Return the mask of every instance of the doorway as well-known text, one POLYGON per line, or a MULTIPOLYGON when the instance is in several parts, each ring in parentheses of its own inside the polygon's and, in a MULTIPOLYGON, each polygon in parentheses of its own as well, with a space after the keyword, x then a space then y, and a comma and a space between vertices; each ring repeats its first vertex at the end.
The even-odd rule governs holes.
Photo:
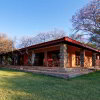
POLYGON ((34 66, 43 66, 44 53, 36 53, 35 56, 34 62, 34 66))

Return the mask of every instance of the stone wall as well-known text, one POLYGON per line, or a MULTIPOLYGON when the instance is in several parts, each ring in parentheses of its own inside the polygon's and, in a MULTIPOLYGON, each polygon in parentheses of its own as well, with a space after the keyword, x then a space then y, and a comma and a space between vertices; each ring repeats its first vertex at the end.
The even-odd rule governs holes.
POLYGON ((60 49, 60 67, 68 67, 68 59, 67 46, 66 44, 61 44, 60 49))
POLYGON ((93 53, 92 56, 92 66, 96 66, 96 53, 93 53))
POLYGON ((83 67, 84 67, 84 61, 85 55, 85 51, 82 49, 80 52, 80 66, 83 67))

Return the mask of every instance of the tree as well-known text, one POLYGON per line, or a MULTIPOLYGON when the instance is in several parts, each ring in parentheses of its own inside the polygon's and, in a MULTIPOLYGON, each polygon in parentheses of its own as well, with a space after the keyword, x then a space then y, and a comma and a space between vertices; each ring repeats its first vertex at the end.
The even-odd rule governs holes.
POLYGON ((4 34, 0 33, 0 54, 3 53, 4 53, 14 50, 12 49, 13 47, 13 41, 10 39, 4 34))
POLYGON ((85 38, 84 40, 84 35, 83 34, 75 33, 74 34, 70 34, 70 36, 68 36, 74 40, 76 40, 80 42, 84 42, 85 38))
POLYGON ((91 43, 89 43, 85 44, 91 47, 96 49, 96 45, 91 43))
POLYGON ((62 30, 60 30, 54 29, 56 30, 46 32, 42 32, 37 35, 38 36, 32 37, 27 37, 29 36, 25 37, 22 37, 20 41, 19 48, 25 48, 32 45, 41 43, 46 42, 52 40, 58 39, 63 37, 67 34, 62 30))
POLYGON ((53 40, 65 37, 66 36, 66 32, 63 30, 54 29, 54 30, 49 32, 51 40, 52 39, 53 40))
POLYGON ((33 43, 33 38, 31 37, 27 37, 29 36, 25 37, 25 36, 21 38, 20 41, 19 48, 24 48, 32 45, 33 43))
POLYGON ((45 42, 49 40, 50 40, 50 33, 48 32, 42 32, 40 33, 36 36, 38 44, 39 43, 45 42))
POLYGON ((36 38, 37 38, 39 43, 46 42, 52 40, 58 39, 63 37, 67 34, 62 30, 54 29, 54 30, 46 32, 42 32, 37 35, 36 38))
POLYGON ((87 35, 89 36, 89 40, 88 38, 89 42, 90 42, 94 44, 96 44, 97 47, 100 47, 100 0, 92 0, 91 2, 81 9, 74 15, 72 17, 72 24, 74 29, 76 33, 80 32, 84 32, 85 34, 83 35, 87 35))

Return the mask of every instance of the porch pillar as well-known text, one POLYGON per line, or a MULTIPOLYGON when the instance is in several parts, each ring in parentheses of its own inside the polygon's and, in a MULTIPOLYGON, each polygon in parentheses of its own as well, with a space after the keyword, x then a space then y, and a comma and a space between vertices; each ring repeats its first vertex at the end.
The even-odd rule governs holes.
POLYGON ((61 44, 60 49, 60 67, 65 67, 63 68, 68 67, 68 58, 67 49, 67 45, 65 44, 61 44))
POLYGON ((13 56, 13 64, 16 65, 17 65, 18 61, 18 56, 19 55, 15 54, 13 56))
POLYGON ((80 66, 83 67, 84 67, 85 57, 85 50, 83 48, 80 53, 80 66))
POLYGON ((96 53, 92 53, 92 66, 94 66, 95 68, 96 64, 96 53))
POLYGON ((6 55, 5 58, 6 65, 8 65, 9 61, 8 63, 8 55, 6 55))
POLYGON ((47 56, 47 51, 45 51, 44 54, 44 66, 48 67, 47 56))
POLYGON ((32 64, 34 67, 35 55, 34 50, 32 53, 32 64))

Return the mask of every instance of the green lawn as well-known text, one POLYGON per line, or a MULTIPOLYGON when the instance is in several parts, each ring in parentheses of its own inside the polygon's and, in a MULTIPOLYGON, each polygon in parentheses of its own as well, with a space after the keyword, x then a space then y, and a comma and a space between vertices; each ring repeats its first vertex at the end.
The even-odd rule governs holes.
POLYGON ((30 73, 22 72, 11 70, 0 68, 0 100, 100 100, 100 72, 97 72, 86 75, 81 76, 76 78, 70 79, 69 80, 65 79, 58 78, 42 75, 34 74, 30 73))

